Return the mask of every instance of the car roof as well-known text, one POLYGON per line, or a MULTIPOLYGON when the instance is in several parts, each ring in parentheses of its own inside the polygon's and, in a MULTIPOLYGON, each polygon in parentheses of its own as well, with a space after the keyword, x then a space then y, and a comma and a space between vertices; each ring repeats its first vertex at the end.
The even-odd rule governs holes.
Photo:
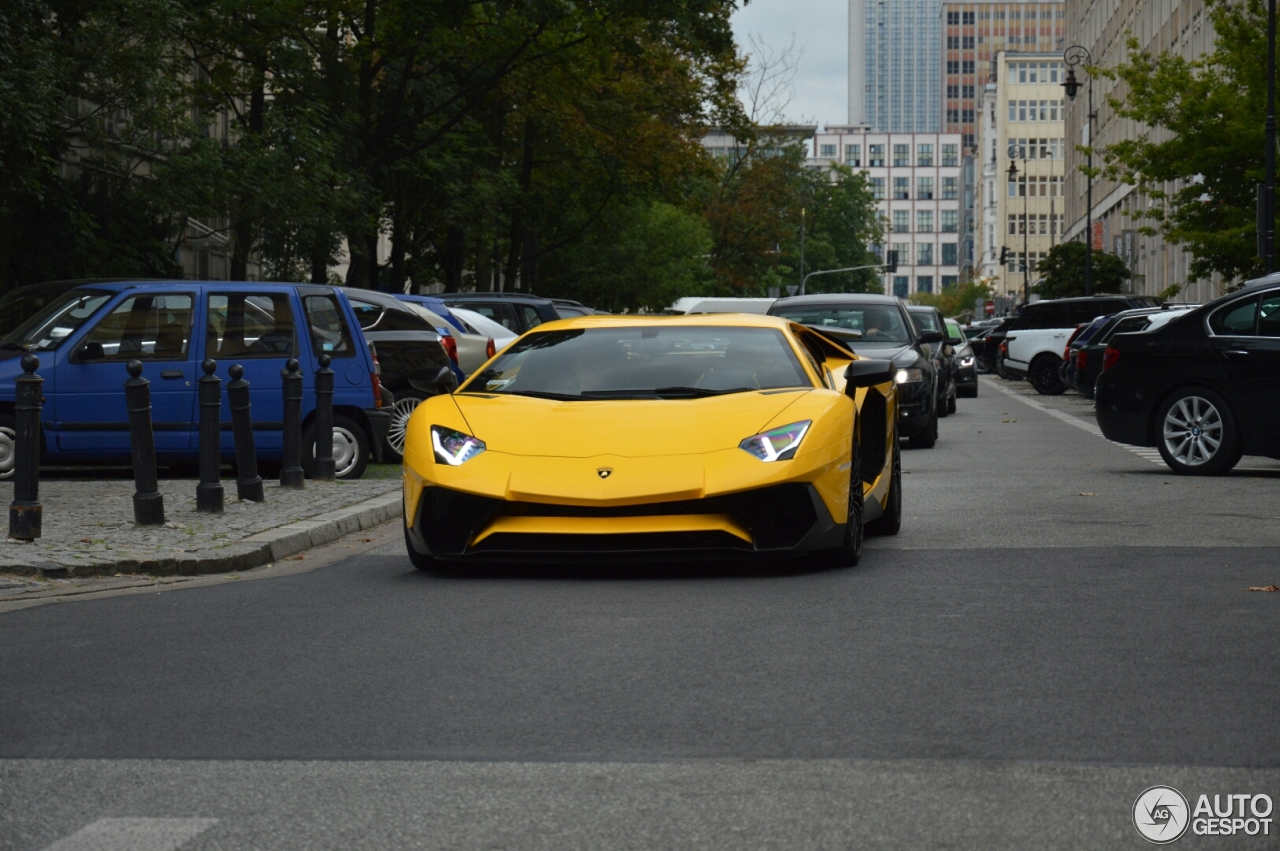
POLYGON ((876 293, 827 293, 823 294, 810 294, 780 298, 774 303, 773 307, 793 305, 844 303, 851 304, 897 304, 902 302, 899 297, 876 293))
POLYGON ((159 289, 177 287, 196 287, 226 289, 233 291, 244 289, 293 289, 304 288, 334 291, 343 288, 325 284, 316 284, 293 282, 257 282, 171 279, 167 280, 151 279, 99 279, 75 283, 75 287, 79 287, 117 292, 132 288, 145 288, 159 289))
POLYGON ((915 312, 933 312, 937 310, 937 308, 926 305, 908 304, 907 307, 908 311, 915 312))
POLYGON ((781 330, 797 325, 792 319, 761 314, 733 313, 716 313, 712 314, 683 314, 673 315, 651 314, 630 314, 624 315, 596 314, 567 318, 541 324, 532 330, 536 333, 545 329, 575 329, 635 327, 661 325, 695 327, 715 326, 775 328, 781 330))
POLYGON ((446 302, 459 300, 478 301, 528 301, 549 304, 554 304, 550 299, 530 293, 508 292, 469 292, 441 293, 434 296, 446 302))
POLYGON ((350 300, 360 300, 370 302, 386 308, 391 308, 402 311, 412 312, 406 306, 404 302, 393 294, 363 289, 347 289, 347 295, 350 300))

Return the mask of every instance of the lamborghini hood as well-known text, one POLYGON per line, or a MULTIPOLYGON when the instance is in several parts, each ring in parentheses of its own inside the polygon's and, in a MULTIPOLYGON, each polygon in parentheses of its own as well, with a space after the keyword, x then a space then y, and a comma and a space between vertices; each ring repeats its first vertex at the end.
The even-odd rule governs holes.
POLYGON ((736 447, 741 440, 758 432, 809 391, 795 390, 748 392, 688 400, 620 400, 569 402, 510 395, 487 396, 459 394, 452 397, 474 436, 484 441, 489 450, 515 455, 582 458, 604 455, 633 458, 707 453, 736 447))

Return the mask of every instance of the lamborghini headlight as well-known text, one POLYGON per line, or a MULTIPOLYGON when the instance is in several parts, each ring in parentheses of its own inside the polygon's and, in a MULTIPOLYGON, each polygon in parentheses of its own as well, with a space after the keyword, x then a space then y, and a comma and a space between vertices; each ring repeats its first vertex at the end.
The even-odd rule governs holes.
POLYGON ((920 382, 924 380, 923 371, 918 368, 910 368, 906 369, 898 369, 894 378, 897 385, 920 382))
POLYGON ((466 434, 443 426, 433 425, 431 429, 432 441, 436 463, 459 466, 486 450, 485 442, 466 434))
POLYGON ((739 447, 764 462, 787 460, 794 456, 812 421, 801 421, 748 437, 740 442, 739 447))

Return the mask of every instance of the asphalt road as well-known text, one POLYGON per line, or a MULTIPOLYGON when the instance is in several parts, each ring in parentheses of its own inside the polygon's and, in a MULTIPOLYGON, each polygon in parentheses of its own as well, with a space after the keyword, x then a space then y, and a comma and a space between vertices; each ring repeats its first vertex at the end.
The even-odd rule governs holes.
MULTIPOLYGON (((1047 399, 992 379, 943 424, 936 449, 904 451, 906 520, 901 535, 870 540, 861 566, 846 570, 706 565, 482 571, 464 575, 419 575, 405 559, 395 530, 350 556, 337 548, 302 567, 252 581, 211 580, 168 590, 136 589, 0 613, 0 849, 114 849, 669 848, 1143 848, 1130 809, 1144 788, 1168 783, 1189 797, 1280 792, 1280 594, 1245 590, 1280 582, 1280 463, 1248 458, 1233 477, 1188 480, 1092 431, 1086 406, 1072 396, 1047 399)), ((1269 837, 1182 837, 1177 847, 1280 848, 1273 822, 1269 837)))

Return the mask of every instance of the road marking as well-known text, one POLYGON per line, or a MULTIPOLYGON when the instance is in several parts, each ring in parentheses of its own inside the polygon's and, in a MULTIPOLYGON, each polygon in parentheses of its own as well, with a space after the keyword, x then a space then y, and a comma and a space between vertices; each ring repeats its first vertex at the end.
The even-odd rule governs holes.
POLYGON ((1099 426, 1067 413, 1051 408, 1023 395, 1004 388, 994 380, 988 380, 987 385, 996 390, 1052 417, 1081 429, 1114 445, 1127 450, 1136 455, 1160 466, 1166 465, 1158 449, 1150 447, 1140 447, 1111 441, 1104 436, 1099 426))
POLYGON ((49 846, 44 851, 173 851, 217 823, 218 819, 184 818, 102 818, 49 846))

